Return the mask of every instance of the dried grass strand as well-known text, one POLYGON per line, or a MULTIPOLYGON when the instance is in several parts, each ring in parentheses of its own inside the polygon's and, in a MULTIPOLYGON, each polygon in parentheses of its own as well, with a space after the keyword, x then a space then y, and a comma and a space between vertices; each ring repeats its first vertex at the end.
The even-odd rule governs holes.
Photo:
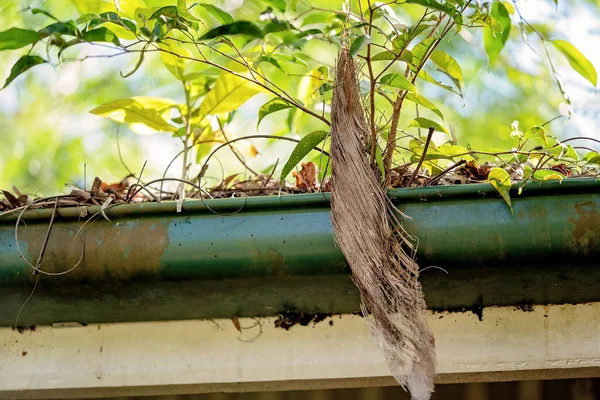
POLYGON ((385 190, 368 161, 368 137, 369 131, 359 92, 357 67, 346 49, 342 49, 337 64, 332 106, 332 126, 331 157, 333 174, 331 200, 331 217, 334 228, 336 242, 344 254, 352 270, 353 279, 361 294, 363 314, 368 317, 372 332, 384 354, 393 375, 399 383, 410 391, 413 399, 420 400, 429 399, 433 390, 433 379, 435 375, 434 339, 425 317, 425 303, 419 280, 419 268, 415 261, 416 249, 415 240, 404 230, 398 216, 403 216, 389 200, 385 190))

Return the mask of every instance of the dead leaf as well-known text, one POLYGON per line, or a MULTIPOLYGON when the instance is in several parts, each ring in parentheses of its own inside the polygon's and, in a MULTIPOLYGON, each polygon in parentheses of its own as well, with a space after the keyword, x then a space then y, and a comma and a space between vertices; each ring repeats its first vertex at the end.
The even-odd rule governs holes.
POLYGON ((572 171, 570 171, 566 165, 567 164, 561 163, 563 164, 558 164, 550 167, 550 170, 552 170, 560 173, 565 176, 570 176, 572 175, 572 171))
POLYGON ((4 190, 2 191, 5 197, 11 208, 17 208, 23 205, 21 203, 19 199, 20 198, 15 197, 14 195, 7 191, 4 190))
POLYGON ((232 317, 231 320, 234 326, 238 332, 242 333, 242 330, 239 321, 240 320, 236 317, 232 317))
POLYGON ((296 184, 297 188, 309 189, 316 189, 318 185, 317 177, 318 175, 317 169, 317 165, 313 162, 306 163, 302 163, 302 168, 299 173, 294 170, 293 175, 296 179, 296 184))
POLYGON ((81 202, 85 202, 87 201, 91 198, 91 194, 88 192, 84 190, 76 188, 75 188, 71 191, 70 195, 75 197, 77 201, 81 202))
POLYGON ((260 154, 254 145, 250 144, 249 147, 249 152, 250 156, 254 158, 255 157, 259 154, 260 154))
POLYGON ((100 189, 102 184, 102 182, 99 177, 95 177, 91 188, 90 191, 92 195, 96 195, 100 189))
POLYGON ((466 165, 460 169, 464 172, 466 177, 475 180, 482 181, 487 180, 490 170, 490 166, 480 166, 476 161, 470 161, 465 164, 466 165))

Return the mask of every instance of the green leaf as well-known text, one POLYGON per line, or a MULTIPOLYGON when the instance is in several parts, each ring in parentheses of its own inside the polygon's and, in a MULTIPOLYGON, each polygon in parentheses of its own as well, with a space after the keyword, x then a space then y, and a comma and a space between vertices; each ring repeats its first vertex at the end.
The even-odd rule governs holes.
POLYGON ((266 3, 271 6, 275 9, 283 13, 286 11, 286 1, 284 0, 262 0, 266 3))
POLYGON ((584 161, 588 164, 593 164, 600 165, 600 153, 593 151, 588 153, 583 157, 583 161, 584 161))
POLYGON ((46 16, 56 21, 60 21, 57 18, 48 12, 42 9, 38 8, 32 8, 30 7, 29 9, 34 15, 41 14, 46 16))
POLYGON ((499 193, 511 209, 511 214, 512 212, 514 216, 514 211, 513 211, 509 192, 511 187, 511 182, 509 174, 502 168, 495 167, 490 170, 488 177, 488 181, 499 193))
POLYGON ((10 83, 22 73, 35 66, 47 62, 39 56, 31 55, 27 55, 20 58, 12 67, 9 76, 6 80, 4 85, 2 89, 6 88, 10 83))
POLYGON ((427 129, 431 127, 433 127, 436 131, 445 133, 449 135, 449 133, 447 129, 439 124, 429 119, 421 117, 413 119, 410 123, 408 127, 415 127, 427 129))
POLYGON ((460 12, 453 6, 451 2, 446 2, 443 4, 437 1, 433 0, 406 0, 405 3, 416 4, 435 10, 440 11, 447 14, 454 19, 459 26, 462 25, 462 16, 460 12))
POLYGON ((446 53, 442 51, 436 50, 431 55, 431 59, 438 68, 460 84, 460 86, 464 86, 462 71, 461 67, 458 63, 453 57, 446 53))
POLYGON ((435 40, 435 37, 429 37, 424 40, 413 47, 411 51, 413 56, 413 64, 417 66, 421 65, 425 56, 427 55, 430 48, 433 44, 435 40))
POLYGON ((23 29, 17 28, 11 28, 5 31, 0 32, 0 50, 9 50, 18 49, 31 44, 35 43, 41 39, 40 33, 30 30, 23 29))
MULTIPOLYGON (((230 112, 237 109, 248 100, 263 90, 260 86, 244 78, 227 72, 222 72, 218 77, 213 87, 204 98, 199 110, 200 118, 210 115, 221 114, 226 112, 230 112)), ((239 73, 242 75, 250 77, 249 73, 239 73)))
POLYGON ((437 148, 437 152, 444 155, 451 157, 455 157, 457 156, 462 158, 467 161, 472 161, 475 159, 470 155, 465 153, 469 153, 468 149, 462 146, 454 145, 446 143, 437 148))
POLYGON ((67 22, 56 22, 49 25, 39 30, 38 32, 42 37, 46 37, 56 33, 57 34, 63 34, 67 35, 76 36, 76 27, 73 21, 67 22))
POLYGON ((134 97, 114 100, 97 107, 89 112, 93 114, 106 117, 120 123, 143 124, 152 129, 157 131, 176 132, 177 128, 169 124, 166 119, 167 118, 171 108, 175 107, 176 103, 168 99, 149 97, 134 97))
POLYGON ((559 52, 565 56, 573 69, 595 86, 597 86, 597 72, 593 65, 577 48, 567 41, 561 40, 553 40, 552 43, 559 52))
MULTIPOLYGON (((427 82, 431 83, 437 86, 453 93, 461 97, 462 98, 463 96, 460 92, 456 90, 452 87, 438 81, 433 77, 426 71, 422 69, 419 73, 418 78, 422 79, 427 82)), ((412 67, 411 70, 413 69, 412 67)))
POLYGON ((557 180, 561 181, 567 177, 557 171, 551 170, 537 170, 533 175, 534 180, 543 181, 557 180))
MULTIPOLYGON (((121 71, 120 73, 123 79, 124 78, 128 78, 128 77, 133 75, 141 66, 144 60, 146 51, 141 51, 140 54, 140 56, 136 64, 133 69, 129 72, 125 74, 124 75, 121 71)), ((144 49, 145 50, 146 46, 144 49)))
POLYGON ((159 48, 164 51, 160 52, 162 61, 165 66, 178 80, 183 81, 185 80, 185 72, 186 66, 189 64, 192 53, 175 41, 169 41, 169 43, 162 42, 158 43, 159 48), (190 57, 188 58, 181 58, 183 57, 190 57))
POLYGON ((364 35, 358 36, 352 43, 350 47, 350 54, 352 58, 356 58, 359 52, 365 47, 370 44, 372 40, 370 36, 365 34, 364 35))
POLYGON ((432 111, 437 115, 444 121, 444 117, 441 111, 436 107, 434 103, 433 103, 423 96, 418 94, 408 93, 405 99, 416 103, 432 111))
POLYGON ((523 170, 523 177, 520 184, 519 183, 518 191, 518 195, 521 195, 524 186, 529 180, 532 176, 533 172, 532 168, 528 165, 524 165, 523 170))
POLYGON ((280 179, 282 182, 292 170, 315 146, 324 141, 329 134, 327 131, 314 131, 301 139, 292 152, 289 158, 283 168, 280 179))
POLYGON ((404 50, 398 57, 398 52, 394 52, 389 50, 386 50, 375 55, 375 56, 371 57, 371 61, 392 61, 397 60, 406 62, 411 63, 413 59, 412 53, 408 50, 404 50))
POLYGON ((400 74, 396 73, 391 73, 382 77, 379 82, 381 84, 400 89, 410 92, 416 93, 416 87, 404 76, 400 74))
POLYGON ((579 160, 579 157, 577 153, 574 148, 570 145, 567 145, 567 148, 563 156, 563 158, 569 158, 574 160, 577 161, 579 160))
POLYGON ((217 7, 211 4, 199 3, 195 5, 202 7, 216 19, 220 24, 224 25, 233 23, 234 21, 233 17, 228 13, 217 7))
POLYGON ((177 19, 179 16, 178 6, 164 6, 155 11, 150 17, 149 19, 158 19, 159 17, 163 17, 163 16, 170 19, 177 19))
POLYGON ((253 61, 252 65, 254 69, 258 69, 258 67, 261 63, 266 62, 272 65, 278 69, 284 72, 285 72, 281 66, 281 65, 277 59, 278 58, 268 55, 263 55, 253 61))
POLYGON ((541 138, 544 143, 544 144, 547 148, 548 144, 548 139, 545 132, 544 128, 540 126, 536 125, 531 128, 525 135, 526 138, 537 138, 537 137, 541 138))
POLYGON ((109 42, 114 44, 118 46, 120 42, 118 38, 112 31, 105 27, 101 27, 86 32, 82 35, 82 39, 89 42, 109 42))
POLYGON ((329 69, 325 66, 319 66, 311 70, 308 75, 303 76, 299 83, 298 92, 298 97, 305 105, 311 102, 313 94, 323 85, 327 82, 329 75, 329 69))
POLYGON ((292 104, 287 101, 280 98, 275 98, 262 105, 259 110, 258 114, 258 118, 257 129, 263 119, 268 115, 275 112, 294 107, 292 104))
POLYGON ((185 0, 177 0, 177 9, 179 16, 186 19, 190 21, 195 21, 200 22, 201 20, 189 12, 187 6, 187 1, 185 0))
POLYGON ((251 37, 260 38, 264 36, 263 32, 258 26, 251 22, 245 21, 239 21, 219 26, 210 30, 203 35, 199 40, 204 40, 211 39, 227 35, 246 35, 251 37))
POLYGON ((498 22, 502 29, 500 33, 494 32, 490 26, 486 25, 484 28, 484 45, 490 64, 493 64, 502 50, 510 35, 511 25, 511 19, 508 10, 502 2, 494 2, 490 14, 498 22))

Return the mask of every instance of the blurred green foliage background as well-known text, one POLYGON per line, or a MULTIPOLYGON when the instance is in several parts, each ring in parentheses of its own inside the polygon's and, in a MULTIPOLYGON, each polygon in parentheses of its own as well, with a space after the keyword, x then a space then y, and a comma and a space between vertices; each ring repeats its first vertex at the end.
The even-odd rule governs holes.
MULTIPOLYGON (((15 185, 23 192, 48 195, 67 191, 65 184, 84 185, 84 164, 86 164, 88 185, 96 175, 107 181, 118 181, 128 173, 124 163, 133 171, 138 172, 146 159, 148 164, 144 173, 146 178, 159 176, 182 145, 165 134, 140 135, 105 119, 89 114, 89 110, 102 103, 129 96, 161 96, 183 101, 181 87, 163 66, 158 56, 148 57, 140 70, 130 78, 124 79, 118 73, 132 70, 137 60, 130 55, 111 58, 92 58, 55 67, 44 64, 21 76, 0 93, 0 188, 7 189, 15 185), (122 156, 118 153, 117 134, 122 156)), ((434 87, 422 87, 423 93, 438 104, 461 144, 479 150, 499 151, 511 149, 510 125, 516 119, 524 129, 544 122, 564 112, 560 93, 554 83, 540 46, 530 37, 531 48, 519 38, 520 32, 516 23, 511 32, 512 38, 493 67, 489 67, 480 32, 467 30, 445 42, 441 49, 453 55, 462 66, 466 87, 464 100, 434 87)), ((552 31, 554 37, 567 39, 582 51, 596 67, 600 67, 600 14, 597 1, 562 1, 537 0, 518 3, 525 17, 541 31, 552 31)), ((600 125, 600 104, 595 90, 569 67, 565 59, 552 52, 558 70, 572 99, 574 114, 568 124, 566 118, 555 121, 549 127, 550 134, 560 137, 585 136, 600 138, 596 133, 600 125)), ((49 22, 47 17, 20 11, 31 5, 46 9, 61 20, 79 16, 74 0, 5 0, 0 3, 0 18, 3 28, 41 26, 49 22)), ((265 170, 278 159, 285 160, 292 148, 292 144, 257 141, 252 143, 260 153, 253 158, 247 144, 248 163, 258 170, 265 170)), ((256 109, 269 98, 259 94, 240 109, 230 133, 232 137, 257 133, 256 109)), ((235 16, 250 20, 257 19, 262 9, 258 1, 248 0, 223 1, 215 3, 235 16)), ((305 49, 312 57, 333 68, 336 48, 320 43, 308 43, 305 49)), ((219 164, 211 167, 216 180, 241 169, 229 150, 222 150, 219 164)), ((286 134, 285 116, 274 116, 260 125, 259 134, 286 134)), ((0 78, 5 77, 21 53, 0 51, 0 78)), ((329 8, 341 7, 342 1, 320 0, 311 3, 329 8)), ((299 136, 321 127, 316 122, 307 120, 299 136)), ((78 55, 97 54, 103 49, 81 46, 78 55)), ((148 7, 171 4, 170 0, 145 0, 148 7)), ((174 175, 182 168, 175 163, 172 170, 174 175)))

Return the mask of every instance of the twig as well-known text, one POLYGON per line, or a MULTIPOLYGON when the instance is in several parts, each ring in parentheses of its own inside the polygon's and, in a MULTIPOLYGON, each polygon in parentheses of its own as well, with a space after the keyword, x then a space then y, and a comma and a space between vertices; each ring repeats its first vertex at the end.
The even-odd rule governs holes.
POLYGON ((459 162, 446 169, 434 177, 429 180, 424 186, 428 186, 432 184, 441 178, 446 174, 452 170, 466 163, 467 162, 463 159, 462 158, 459 162))
MULTIPOLYGON (((139 185, 141 178, 142 175, 144 171, 145 167, 147 163, 147 160, 146 160, 143 165, 137 180, 137 184, 139 185)), ((130 191, 128 191, 125 201, 125 202, 129 202, 130 200, 130 191)))
POLYGON ((53 224, 57 209, 59 198, 56 196, 54 204, 53 212, 50 219, 46 235, 37 261, 35 267, 33 274, 38 276, 39 272, 39 267, 40 267, 46 250, 53 224))
POLYGON ((267 186, 266 185, 271 179, 272 178, 277 167, 280 159, 278 158, 270 174, 265 182, 263 186, 267 186))
POLYGON ((417 175, 420 168, 426 156, 429 145, 433 134, 435 130, 435 128, 430 126, 427 137, 421 157, 412 175, 406 185, 408 188, 413 181, 417 175))
POLYGON ((248 166, 241 156, 238 153, 237 149, 236 149, 232 146, 230 141, 228 139, 225 132, 221 121, 220 118, 217 118, 217 123, 218 121, 219 128, 226 142, 229 146, 232 152, 241 164, 249 171, 255 176, 259 175, 258 173, 248 166))

